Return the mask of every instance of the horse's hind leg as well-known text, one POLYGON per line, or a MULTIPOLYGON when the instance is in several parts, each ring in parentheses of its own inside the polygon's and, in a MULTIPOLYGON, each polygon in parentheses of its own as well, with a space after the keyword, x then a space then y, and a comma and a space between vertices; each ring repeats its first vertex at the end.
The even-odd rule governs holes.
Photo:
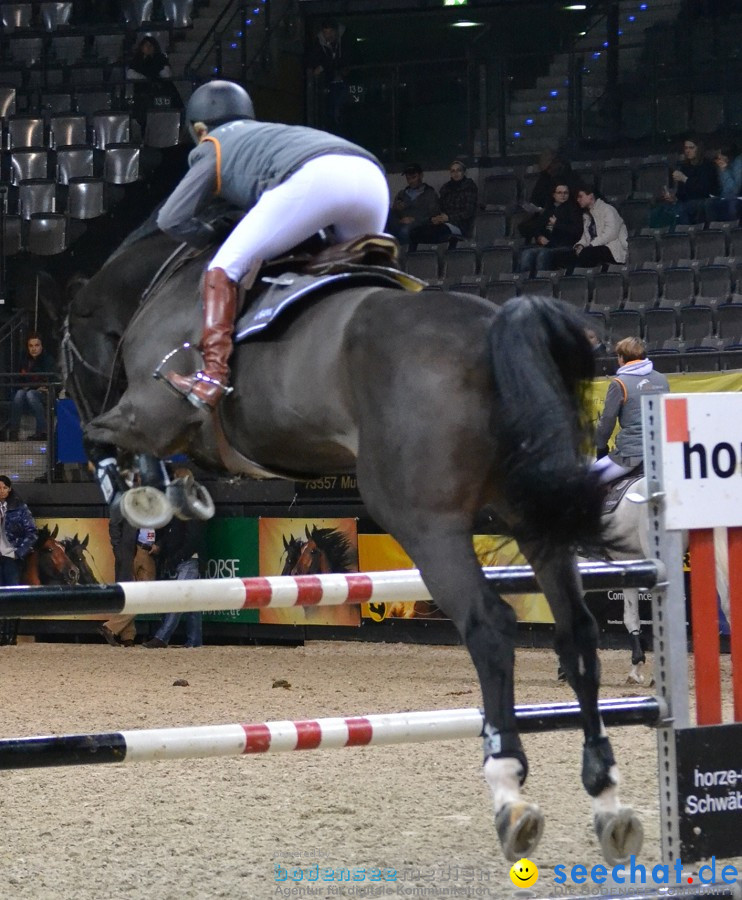
POLYGON ((597 652, 598 636, 597 623, 586 606, 575 559, 567 553, 547 556, 534 547, 523 546, 523 551, 532 564, 552 610, 555 622, 555 647, 570 684, 574 690, 580 705, 585 741, 583 752, 582 781, 593 802, 594 824, 604 857, 612 865, 626 861, 640 850, 643 838, 643 829, 632 809, 621 805, 618 795, 618 771, 610 744, 598 708, 600 670, 597 652))
POLYGON ((431 534, 431 526, 428 520, 410 533, 397 531, 396 535, 417 565, 434 601, 455 624, 470 654, 480 681, 484 706, 483 748, 484 752, 484 774, 492 792, 496 826, 505 856, 512 862, 526 856, 536 847, 543 831, 543 816, 538 807, 523 800, 519 792, 528 772, 526 757, 518 733, 514 710, 514 650, 516 627, 515 613, 490 586, 482 574, 468 531, 431 534))
POLYGON ((639 591, 635 588, 624 588, 624 611, 623 620, 630 637, 632 655, 631 659, 632 667, 627 677, 627 682, 637 684, 644 684, 645 680, 643 669, 646 662, 646 657, 642 643, 641 630, 641 623, 639 609, 639 591))

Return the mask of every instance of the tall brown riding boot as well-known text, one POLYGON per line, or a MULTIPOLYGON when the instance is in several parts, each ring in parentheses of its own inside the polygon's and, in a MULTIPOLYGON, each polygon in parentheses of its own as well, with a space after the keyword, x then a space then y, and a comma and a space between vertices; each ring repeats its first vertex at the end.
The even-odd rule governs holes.
POLYGON ((228 386, 229 374, 228 361, 232 351, 232 335, 236 316, 237 298, 237 284, 231 281, 223 269, 216 268, 206 271, 203 290, 204 320, 203 336, 200 344, 204 363, 203 369, 188 377, 171 371, 165 375, 166 381, 196 407, 206 411, 215 409, 223 395, 233 390, 228 386))

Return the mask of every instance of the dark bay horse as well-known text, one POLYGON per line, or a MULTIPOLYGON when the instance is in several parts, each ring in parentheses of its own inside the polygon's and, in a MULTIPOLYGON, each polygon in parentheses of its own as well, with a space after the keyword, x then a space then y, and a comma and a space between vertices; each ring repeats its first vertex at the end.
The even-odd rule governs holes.
POLYGON ((84 539, 79 538, 77 533, 71 538, 65 538, 61 542, 68 557, 78 569, 79 573, 79 584, 96 584, 100 583, 94 573, 88 560, 87 554, 87 550, 89 542, 89 535, 86 535, 84 539))
MULTIPOLYGON (((520 795, 528 767, 514 715, 514 664, 515 614, 484 578, 472 544, 473 527, 485 504, 497 514, 502 533, 514 536, 534 569, 555 617, 555 648, 581 706, 585 739, 581 781, 593 800, 595 828, 606 860, 622 862, 641 847, 642 827, 634 812, 618 801, 615 759, 598 710, 599 672, 596 623, 585 605, 573 547, 599 531, 601 494, 584 461, 589 431, 582 401, 584 384, 593 376, 593 358, 581 318, 559 302, 541 297, 520 297, 498 309, 480 297, 430 290, 414 293, 384 287, 366 286, 340 289, 287 314, 260 337, 237 347, 232 359, 234 393, 222 402, 221 422, 228 441, 242 455, 281 477, 300 479, 355 471, 366 510, 379 526, 395 537, 415 562, 436 604, 455 624, 478 672, 484 703, 484 773, 493 795, 496 828, 506 857, 515 860, 532 852, 544 830, 541 810, 520 795)), ((208 257, 188 260, 139 307, 140 296, 174 247, 168 238, 159 234, 135 241, 112 257, 75 297, 70 308, 67 387, 80 409, 90 453, 107 496, 116 477, 115 457, 142 452, 161 459, 178 450, 224 473, 213 424, 151 377, 167 351, 200 337, 198 282, 208 257), (120 338, 120 365, 113 365, 120 338)), ((197 360, 180 353, 177 366, 183 372, 197 360)))

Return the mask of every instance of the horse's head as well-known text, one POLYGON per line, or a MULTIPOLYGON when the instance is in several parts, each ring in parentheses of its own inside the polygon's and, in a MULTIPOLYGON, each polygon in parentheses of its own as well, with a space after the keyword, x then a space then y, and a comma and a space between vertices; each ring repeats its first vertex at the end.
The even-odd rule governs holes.
POLYGON ((333 568, 326 552, 315 539, 318 531, 315 527, 311 534, 305 525, 306 541, 301 544, 301 548, 298 558, 288 574, 293 575, 305 575, 328 574, 332 572, 333 568))
POLYGON ((58 525, 50 532, 48 526, 44 526, 39 532, 34 552, 39 584, 55 584, 70 585, 77 584, 80 576, 80 570, 69 557, 62 543, 56 540, 58 532, 58 525))
POLYGON ((291 534, 288 541, 283 537, 283 541, 285 561, 282 570, 281 575, 290 575, 297 563, 301 554, 303 543, 300 538, 296 538, 291 534))
POLYGON ((76 533, 72 538, 67 538, 61 542, 68 557, 77 568, 79 573, 78 578, 80 584, 95 584, 99 583, 92 570, 86 556, 86 553, 89 541, 89 535, 85 536, 84 540, 80 540, 76 533))

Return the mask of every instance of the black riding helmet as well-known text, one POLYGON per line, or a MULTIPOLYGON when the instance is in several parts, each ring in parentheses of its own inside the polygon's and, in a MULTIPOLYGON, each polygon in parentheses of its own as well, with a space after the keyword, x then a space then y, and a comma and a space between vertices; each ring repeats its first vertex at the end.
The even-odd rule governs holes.
POLYGON ((213 80, 202 85, 193 93, 188 102, 186 112, 186 118, 191 135, 195 141, 197 139, 192 127, 194 122, 202 122, 212 128, 230 121, 241 119, 255 119, 255 114, 252 101, 246 90, 234 82, 223 80, 213 80))

